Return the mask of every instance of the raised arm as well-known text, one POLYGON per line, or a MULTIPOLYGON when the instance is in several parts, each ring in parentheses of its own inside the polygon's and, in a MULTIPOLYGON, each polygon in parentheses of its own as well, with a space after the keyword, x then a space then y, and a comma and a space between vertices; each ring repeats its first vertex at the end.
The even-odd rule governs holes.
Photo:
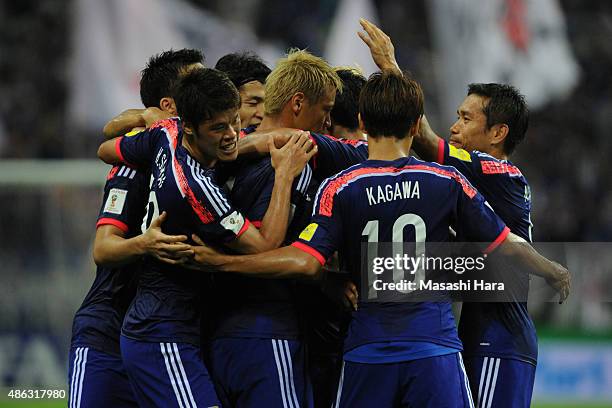
POLYGON ((444 147, 440 143, 447 143, 437 135, 432 129, 425 115, 424 114, 421 120, 418 134, 414 137, 412 147, 421 158, 427 161, 437 162, 441 162, 440 153, 440 149, 444 147))
MULTIPOLYGON (((364 19, 360 19, 360 23, 365 32, 358 32, 359 37, 363 40, 370 50, 372 58, 380 70, 392 70, 398 72, 402 72, 396 60, 394 50, 394 46, 389 36, 374 24, 364 19)), ((414 138, 412 147, 422 159, 429 161, 437 161, 438 157, 440 138, 433 132, 424 114, 421 121, 419 134, 414 138)))
POLYGON ((389 36, 374 24, 365 19, 361 18, 359 22, 365 32, 357 32, 358 36, 363 40, 365 44, 369 47, 373 60, 380 70, 391 70, 399 72, 402 72, 395 58, 394 46, 389 36))

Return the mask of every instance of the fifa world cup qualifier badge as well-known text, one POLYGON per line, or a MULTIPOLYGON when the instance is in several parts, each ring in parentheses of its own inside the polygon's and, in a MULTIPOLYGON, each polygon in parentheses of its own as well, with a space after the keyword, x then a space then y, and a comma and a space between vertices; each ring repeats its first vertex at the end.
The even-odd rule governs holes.
POLYGON ((117 214, 121 214, 123 210, 127 194, 127 190, 114 188, 110 190, 110 191, 104 207, 104 212, 108 213, 117 214))

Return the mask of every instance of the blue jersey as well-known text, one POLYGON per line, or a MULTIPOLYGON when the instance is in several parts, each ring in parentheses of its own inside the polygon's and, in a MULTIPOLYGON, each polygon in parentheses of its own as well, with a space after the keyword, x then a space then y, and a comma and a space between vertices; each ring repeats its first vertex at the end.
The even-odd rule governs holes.
MULTIPOLYGON (((467 303, 463 304, 459 328, 460 336, 464 344, 466 356, 490 356, 515 359, 536 364, 537 358, 537 339, 534 325, 528 313, 526 302, 500 303, 467 303)), ((439 146, 438 161, 456 168, 477 187, 495 211, 515 234, 530 242, 532 225, 530 217, 531 205, 531 192, 527 181, 518 168, 508 161, 497 159, 487 154, 476 151, 470 153, 464 150, 456 148, 441 140, 439 146)), ((515 295, 526 300, 529 288, 529 275, 522 274, 517 288, 521 292, 515 295)))
MULTIPOLYGON (((233 241, 248 228, 248 221, 233 207, 225 193, 217 184, 215 169, 206 169, 195 160, 182 145, 183 130, 178 117, 158 122, 155 126, 132 137, 117 139, 117 150, 122 160, 140 168, 150 169, 152 175, 147 217, 147 223, 164 210, 169 214, 163 226, 164 233, 174 235, 183 234, 189 237, 194 233, 213 246, 233 241)), ((166 264, 151 258, 146 258, 141 272, 136 296, 126 316, 122 332, 127 337, 138 340, 161 342, 186 342, 200 345, 200 318, 201 290, 205 274, 166 264)))
POLYGON ((311 161, 313 168, 315 177, 319 182, 351 166, 366 160, 368 156, 368 145, 366 141, 360 140, 338 139, 329 135, 319 134, 311 132, 310 135, 312 141, 318 147, 318 151, 311 161))
POLYGON ((509 231, 491 209, 486 206, 483 198, 459 172, 451 167, 428 163, 409 157, 391 161, 369 160, 354 166, 324 181, 318 190, 311 222, 293 245, 313 255, 323 264, 334 251, 338 249, 342 270, 348 271, 362 294, 358 311, 354 312, 344 347, 346 352, 361 346, 382 342, 406 342, 431 343, 450 348, 461 349, 449 301, 433 302, 364 302, 375 278, 371 268, 361 268, 362 242, 448 242, 448 226, 459 226, 475 241, 493 243, 489 250, 504 239, 509 231))
MULTIPOLYGON (((269 280, 222 273, 214 275, 216 300, 215 313, 217 322, 213 337, 273 338, 296 339, 299 334, 298 321, 293 299, 294 282, 289 280, 269 280)), ((236 171, 233 179, 228 183, 231 187, 230 198, 238 210, 248 218, 256 227, 260 226, 270 203, 275 178, 275 174, 269 158, 263 158, 250 162, 243 162, 236 171)), ((307 193, 312 179, 312 168, 307 165, 301 174, 295 179, 292 189, 289 231, 296 230, 296 225, 303 226, 305 217, 309 217, 309 210, 307 193)))
MULTIPOLYGON (((226 274, 216 274, 215 279, 217 301, 215 306, 218 323, 213 335, 217 337, 273 338, 297 338, 299 334, 298 316, 295 307, 295 282, 286 280, 266 280, 226 274)), ((311 134, 312 141, 320 146, 318 154, 313 160, 294 181, 292 189, 291 204, 291 220, 287 234, 288 242, 292 242, 307 224, 312 206, 313 166, 318 177, 326 177, 340 170, 365 159, 367 155, 367 143, 349 144, 327 136, 311 134)), ((239 163, 230 182, 231 189, 230 198, 236 206, 255 226, 259 227, 268 208, 271 199, 275 176, 274 170, 271 164, 271 159, 267 157, 253 161, 239 163)), ((254 129, 244 129, 242 135, 248 135, 254 129)))
MULTIPOLYGON (((119 337, 125 313, 136 292, 135 273, 139 267, 139 263, 132 263, 121 267, 113 268, 98 266, 92 286, 76 314, 73 322, 72 337, 72 347, 88 347, 114 355, 120 355, 119 337)), ((145 211, 149 188, 149 173, 122 166, 115 166, 110 171, 104 189, 104 200, 98 218, 97 226, 113 225, 124 231, 126 239, 140 234, 140 228, 145 211)))

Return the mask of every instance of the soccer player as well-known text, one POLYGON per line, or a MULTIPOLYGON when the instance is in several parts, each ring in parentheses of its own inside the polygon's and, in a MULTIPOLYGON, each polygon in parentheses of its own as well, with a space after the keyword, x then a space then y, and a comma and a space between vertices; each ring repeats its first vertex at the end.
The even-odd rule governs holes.
POLYGON ((251 53, 232 53, 221 57, 216 64, 215 68, 226 73, 238 90, 240 94, 241 102, 239 113, 241 121, 241 126, 252 131, 256 129, 263 120, 265 91, 264 86, 267 77, 271 71, 269 67, 256 55, 251 53))
MULTIPOLYGON (((244 256, 223 255, 205 246, 195 253, 198 260, 222 271, 230 271, 264 277, 316 276, 327 259, 335 250, 339 251, 341 264, 360 288, 360 293, 370 293, 374 276, 371 268, 361 268, 362 243, 367 242, 443 242, 448 240, 448 229, 451 224, 460 229, 475 242, 490 242, 484 252, 491 252, 500 245, 503 253, 509 254, 534 267, 535 272, 553 279, 564 279, 567 272, 564 268, 539 256, 530 246, 508 244, 517 239, 486 204, 484 199, 460 173, 452 167, 423 162, 407 155, 413 138, 417 134, 423 109, 423 95, 417 83, 394 70, 372 75, 362 90, 360 98, 360 123, 369 136, 369 159, 324 181, 318 191, 311 223, 292 245, 258 255, 244 256), (390 195, 374 193, 380 190, 398 192, 390 195)), ((393 407, 397 406, 444 407, 473 406, 460 353, 461 348, 449 302, 378 302, 361 298, 358 310, 354 312, 344 347, 344 365, 335 406, 348 407, 393 407)))
MULTIPOLYGON (((239 93, 224 73, 213 69, 203 68, 191 71, 181 79, 174 96, 180 117, 162 120, 135 136, 108 141, 101 145, 98 152, 100 158, 109 163, 123 162, 151 170, 153 177, 148 209, 149 216, 165 210, 169 214, 164 228, 171 234, 198 234, 209 244, 223 246, 242 253, 253 253, 277 247, 283 242, 289 217, 289 196, 293 179, 317 150, 313 148, 308 137, 293 138, 281 149, 271 148, 271 157, 276 174, 271 203, 258 230, 236 210, 216 181, 215 165, 221 161, 233 161, 237 155, 237 144, 240 121, 238 114, 239 93)), ((220 405, 206 368, 201 359, 200 340, 200 287, 202 274, 147 258, 141 272, 136 296, 126 316, 121 334, 121 353, 140 406, 188 407, 220 405)))
MULTIPOLYGON (((294 282, 270 280, 266 281, 240 276, 221 275, 215 277, 218 295, 215 305, 219 321, 213 332, 210 357, 212 376, 219 389, 219 395, 224 405, 240 407, 256 407, 311 406, 312 400, 306 368, 305 346, 296 308, 296 290, 294 282)), ((340 82, 332 68, 322 59, 303 51, 295 51, 279 61, 266 82, 265 115, 257 131, 267 132, 279 128, 292 128, 320 131, 329 120, 329 110, 340 82)), ((270 203, 275 174, 269 158, 245 159, 234 175, 230 198, 237 208, 255 224, 259 225, 270 203)), ((315 173, 326 172, 329 176, 338 166, 354 164, 365 159, 365 147, 347 144, 313 133, 312 138, 320 145, 315 173), (339 159, 344 156, 348 158, 344 162, 339 159)), ((308 165, 294 183, 291 199, 292 217, 286 242, 291 242, 306 225, 310 214, 313 185, 313 172, 308 165)), ((242 141, 260 137, 251 128, 244 131, 250 135, 242 141)))
MULTIPOLYGON (((513 86, 498 84, 469 84, 468 94, 457 110, 457 120, 450 129, 449 143, 437 136, 424 117, 420 131, 414 141, 413 148, 423 158, 456 167, 483 195, 495 211, 515 234, 527 241, 532 242, 531 195, 529 184, 518 168, 507 159, 525 137, 528 124, 528 109, 523 96, 513 86)), ((465 364, 476 403, 478 407, 529 407, 534 383, 537 358, 537 339, 534 325, 528 313, 526 301, 509 303, 463 302, 458 333, 464 345, 465 364)), ((393 54, 393 46, 389 38, 371 23, 363 21, 362 25, 370 35, 361 37, 368 44, 379 67, 386 69, 398 69, 393 54)), ((526 300, 529 287, 529 278, 526 274, 515 278, 519 280, 518 292, 514 294, 518 299, 526 300)), ((459 234, 457 239, 461 241, 466 239, 459 234)))
MULTIPOLYGON (((524 138, 528 123, 528 110, 523 97, 513 86, 498 84, 469 84, 468 95, 458 108, 458 119, 450 129, 451 134, 449 143, 435 135, 426 122, 415 143, 415 150, 423 157, 434 159, 440 163, 454 166, 472 182, 482 193, 498 215, 502 218, 515 234, 530 242, 532 241, 531 196, 529 184, 518 168, 506 159, 524 138)), ((477 407, 530 407, 537 360, 537 339, 535 327, 528 313, 526 301, 529 289, 529 277, 525 274, 515 279, 520 279, 519 292, 513 294, 522 301, 504 303, 464 302, 461 312, 459 334, 465 349, 466 366, 477 407)), ((456 239, 463 241, 459 233, 456 239)))
MULTIPOLYGON (((94 282, 74 318, 69 363, 69 407, 110 407, 137 406, 121 357, 119 342, 120 331, 125 313, 136 292, 136 274, 141 256, 148 255, 176 264, 192 254, 185 235, 167 236, 161 232, 161 224, 167 215, 163 214, 151 222, 151 226, 141 235, 141 226, 149 194, 149 173, 122 165, 113 167, 108 175, 104 191, 103 205, 100 210, 94 244, 94 259, 98 265, 94 282)), ((148 108, 158 108, 172 115, 177 114, 173 103, 168 103, 172 87, 180 73, 202 64, 203 57, 200 51, 184 49, 162 53, 151 58, 142 73, 140 88, 142 103, 148 108)))
POLYGON ((349 67, 336 67, 335 70, 342 82, 342 92, 337 92, 334 107, 331 112, 331 122, 330 133, 333 137, 355 140, 366 140, 366 136, 359 127, 358 118, 358 104, 360 91, 366 81, 362 72, 355 68, 349 67))

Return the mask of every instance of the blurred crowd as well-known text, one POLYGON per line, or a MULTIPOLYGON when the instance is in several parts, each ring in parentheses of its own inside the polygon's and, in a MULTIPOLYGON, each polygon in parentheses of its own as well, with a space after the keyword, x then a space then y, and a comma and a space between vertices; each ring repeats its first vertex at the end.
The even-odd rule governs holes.
MULTIPOLYGON (((565 100, 552 103, 532 113, 527 139, 517 150, 513 160, 523 171, 532 185, 534 208, 534 239, 541 241, 612 241, 612 190, 609 186, 612 164, 606 153, 612 152, 609 131, 612 126, 612 47, 608 44, 612 34, 612 4, 604 0, 597 1, 561 0, 567 24, 570 43, 581 69, 581 82, 565 100)), ((99 140, 94 134, 73 128, 65 114, 68 95, 71 15, 70 2, 63 0, 22 0, 17 2, 1 2, 0 7, 1 34, 0 39, 0 115, 0 158, 60 158, 69 157, 92 158, 99 140), (82 137, 91 139, 76 149, 67 143, 66 132, 83 132, 82 137)), ((282 0, 215 1, 191 0, 197 4, 226 18, 253 25, 258 35, 286 47, 291 46, 306 47, 314 53, 322 53, 324 42, 337 2, 333 0, 321 0, 309 2, 289 2, 282 0)), ((415 0, 408 3, 391 0, 377 0, 376 5, 381 25, 394 40, 399 63, 421 82, 426 94, 426 107, 431 122, 449 123, 453 118, 439 118, 439 104, 432 67, 434 59, 429 31, 425 0, 415 0)), ((443 136, 449 132, 443 128, 436 128, 443 136)))

